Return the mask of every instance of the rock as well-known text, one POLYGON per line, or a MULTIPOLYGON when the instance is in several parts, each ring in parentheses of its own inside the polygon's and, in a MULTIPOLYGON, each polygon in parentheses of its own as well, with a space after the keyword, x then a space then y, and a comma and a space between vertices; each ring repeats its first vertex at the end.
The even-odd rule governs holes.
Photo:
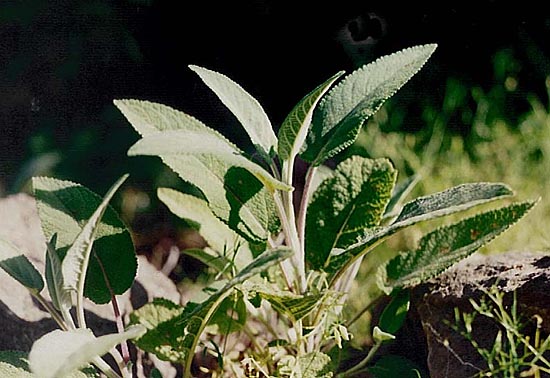
MULTIPOLYGON (((542 328, 545 333, 550 333, 550 259, 550 255, 538 253, 514 253, 488 255, 476 254, 462 261, 437 278, 415 288, 412 292, 412 316, 418 316, 426 336, 427 350, 427 364, 431 378, 454 378, 471 377, 487 368, 485 361, 465 338, 451 328, 451 324, 455 324, 454 308, 469 313, 473 312, 470 299, 479 300, 483 295, 483 289, 488 289, 494 285, 505 294, 505 303, 510 304, 515 290, 519 310, 526 320, 537 314, 542 317, 542 328)), ((497 332, 497 327, 494 322, 483 316, 478 316, 474 324, 474 335, 480 346, 489 348, 493 345, 497 332)))
MULTIPOLYGON (((0 335, 0 350, 12 350, 29 351, 34 341, 46 333, 58 328, 50 316, 31 296, 25 288, 0 269, 0 323, 3 329, 0 335)), ((10 241, 22 251, 43 275, 45 263, 45 239, 42 233, 34 199, 26 194, 16 194, 0 200, 0 238, 10 241)), ((138 256, 138 272, 133 288, 121 296, 117 297, 121 313, 127 316, 134 308, 138 308, 156 297, 162 297, 180 304, 181 297, 174 283, 146 260, 145 256, 138 256)), ((111 305, 96 305, 88 301, 85 305, 87 325, 97 336, 116 332, 115 319, 111 305)), ((168 364, 155 360, 155 365, 161 369, 162 377, 175 377, 176 370, 168 364)), ((48 299, 47 289, 42 294, 48 299)))

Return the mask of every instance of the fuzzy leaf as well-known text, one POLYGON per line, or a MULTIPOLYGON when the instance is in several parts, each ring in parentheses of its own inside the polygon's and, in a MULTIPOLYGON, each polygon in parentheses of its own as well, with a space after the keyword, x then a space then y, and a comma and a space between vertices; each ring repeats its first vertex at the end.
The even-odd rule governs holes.
MULTIPOLYGON (((232 166, 217 156, 201 154, 195 155, 161 156, 162 160, 183 179, 195 185, 201 190, 214 214, 230 227, 248 240, 255 243, 265 243, 270 231, 275 231, 279 228, 273 199, 258 179, 245 169, 232 166)), ((225 138, 220 134, 189 115, 164 105, 136 100, 118 100, 114 103, 122 112, 140 135, 147 137, 163 131, 176 130, 200 131, 202 133, 211 133, 218 138, 225 138)))
POLYGON ((42 276, 34 266, 20 250, 10 242, 0 239, 0 266, 3 270, 33 293, 38 293, 44 289, 44 282, 42 276))
POLYGON ((219 257, 227 261, 233 261, 238 269, 241 269, 252 261, 252 254, 245 239, 237 234, 215 216, 205 201, 196 197, 167 188, 158 188, 157 193, 159 198, 175 215, 192 223, 211 248, 219 254, 219 257))
POLYGON ((384 220, 390 219, 394 217, 398 216, 402 209, 401 205, 404 200, 410 193, 419 181, 419 176, 416 175, 409 177, 403 182, 395 186, 390 200, 384 214, 384 220))
MULTIPOLYGON (((49 178, 33 178, 33 188, 37 203, 38 211, 44 234, 49 241, 55 233, 57 237, 56 247, 63 257, 73 243, 78 243, 71 252, 72 258, 65 263, 67 275, 64 284, 73 287, 78 276, 78 260, 76 248, 85 246, 88 242, 84 235, 90 236, 90 232, 94 233, 90 228, 97 219, 93 217, 93 221, 86 229, 86 224, 101 204, 101 198, 83 186, 70 182, 49 178), (74 263, 75 270, 69 267, 74 263)), ((126 227, 112 208, 107 206, 101 220, 97 226, 92 252, 95 257, 90 259, 86 275, 84 295, 97 303, 108 303, 111 299, 111 288, 115 294, 120 295, 131 287, 137 270, 137 262, 131 237, 126 227), (105 281, 105 276, 109 281, 110 289, 105 281)))
POLYGON ((290 318, 294 322, 302 319, 310 313, 319 303, 323 296, 320 294, 294 295, 290 294, 285 295, 275 294, 267 292, 259 292, 260 297, 268 301, 277 312, 290 318))
POLYGON ((178 309, 168 308, 176 313, 168 319, 157 317, 151 320, 147 313, 157 314, 161 311, 150 309, 150 305, 145 305, 146 311, 139 309, 131 315, 132 324, 144 324, 148 329, 147 333, 136 341, 136 345, 145 351, 156 354, 159 359, 183 364, 186 374, 190 373, 191 364, 198 341, 201 334, 218 307, 226 297, 232 293, 232 289, 255 275, 264 271, 273 265, 289 257, 292 251, 284 247, 266 251, 255 259, 232 279, 200 305, 178 309))
POLYGON ((314 194, 307 211, 306 228, 306 259, 314 269, 322 269, 328 261, 330 253, 334 248, 346 248, 360 240, 364 236, 365 230, 378 225, 390 198, 397 173, 388 159, 370 159, 354 156, 339 164, 331 177, 322 182, 314 194))
POLYGON ((377 111, 386 99, 390 97, 410 79, 427 61, 437 46, 435 44, 412 47, 378 59, 374 62, 366 65, 347 76, 326 95, 320 102, 314 113, 311 130, 307 135, 305 149, 301 157, 314 165, 318 165, 350 145, 355 141, 364 122, 377 111))
POLYGON ((294 376, 301 378, 330 378, 334 376, 330 369, 331 359, 328 355, 320 352, 313 352, 297 357, 296 375, 294 376))
POLYGON ((70 292, 65 288, 62 270, 62 265, 61 260, 55 248, 56 244, 56 235, 54 235, 49 243, 47 243, 46 257, 45 274, 48 290, 50 297, 55 308, 59 310, 67 310, 72 306, 70 292))
MULTIPOLYGON (((31 373, 28 363, 27 353, 16 351, 0 351, 0 377, 13 378, 42 378, 42 375, 39 375, 31 373)), ((99 378, 100 376, 98 372, 93 367, 82 369, 82 371, 76 371, 64 377, 65 378, 99 378)))
POLYGON ((278 139, 278 154, 283 160, 287 160, 292 157, 293 158, 298 154, 305 140, 311 121, 314 109, 320 99, 337 79, 341 77, 345 72, 341 71, 336 74, 320 85, 302 99, 292 110, 284 120, 279 130, 278 139))
POLYGON ((404 206, 399 216, 390 225, 369 230, 363 239, 342 252, 332 255, 330 265, 326 270, 331 273, 341 272, 359 258, 371 250, 382 241, 404 228, 419 223, 466 210, 478 205, 506 197, 514 194, 509 187, 500 183, 471 183, 461 185, 433 194, 415 199, 404 206))
POLYGON ((266 170, 259 165, 244 157, 242 152, 224 139, 220 138, 209 132, 184 130, 171 130, 144 137, 132 146, 128 152, 128 156, 145 155, 160 156, 165 157, 183 155, 211 155, 222 159, 232 166, 244 168, 250 172, 271 192, 278 190, 290 191, 292 188, 271 176, 266 170))
POLYGON ((97 337, 88 329, 80 329, 69 331, 55 330, 43 336, 34 343, 29 355, 29 364, 32 371, 42 378, 54 378, 63 377, 89 364, 94 358, 102 356, 118 344, 129 339, 138 337, 145 332, 145 328, 140 325, 136 325, 124 332, 97 337))
POLYGON ((436 276, 457 262, 467 257, 514 224, 521 218, 534 206, 536 202, 523 202, 482 213, 451 225, 439 228, 422 237, 416 250, 399 254, 386 265, 386 288, 397 288, 414 286, 436 276))
POLYGON ((248 93, 239 85, 224 75, 195 65, 190 65, 189 68, 199 75, 202 80, 218 97, 222 102, 235 116, 246 130, 252 142, 261 153, 265 156, 269 156, 271 151, 274 151, 277 144, 277 139, 267 115, 257 100, 248 93))

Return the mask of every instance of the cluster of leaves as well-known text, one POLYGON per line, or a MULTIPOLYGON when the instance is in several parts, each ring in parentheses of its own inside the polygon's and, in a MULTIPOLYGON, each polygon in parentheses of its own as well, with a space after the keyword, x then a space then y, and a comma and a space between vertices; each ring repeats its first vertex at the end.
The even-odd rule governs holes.
MULTIPOLYGON (((95 338, 86 327, 83 306, 84 295, 97 303, 116 302, 116 296, 129 288, 135 275, 135 259, 127 231, 107 205, 115 190, 122 184, 122 177, 101 201, 79 185, 40 177, 33 182, 43 228, 48 240, 46 278, 53 307, 39 294, 44 286, 42 278, 18 250, 4 244, 1 266, 48 306, 62 329, 37 340, 29 357, 33 371, 56 371, 44 361, 45 351, 60 338, 74 346, 58 365, 57 372, 66 372, 91 362, 110 376, 118 375, 98 357, 109 350, 121 362, 113 343, 132 338, 138 347, 167 361, 184 365, 184 377, 192 376, 192 363, 199 348, 215 356, 219 366, 201 366, 212 374, 231 376, 332 377, 349 377, 369 369, 374 372, 387 369, 388 361, 370 367, 373 355, 383 343, 393 340, 410 305, 406 289, 434 276, 477 250, 518 221, 535 205, 534 201, 514 203, 469 217, 427 233, 413 250, 402 252, 376 270, 378 296, 391 295, 392 299, 372 332, 374 345, 362 362, 348 369, 333 352, 351 338, 342 314, 351 287, 364 256, 400 230, 419 223, 463 211, 513 194, 508 186, 498 183, 476 183, 464 184, 403 203, 416 180, 397 181, 397 172, 390 160, 352 156, 340 162, 333 171, 324 164, 354 143, 365 121, 424 65, 437 46, 427 45, 413 47, 382 58, 347 75, 337 73, 304 97, 291 111, 276 135, 264 110, 252 96, 226 76, 201 67, 190 66, 242 124, 256 150, 250 156, 213 129, 189 115, 160 104, 136 100, 118 100, 114 102, 141 136, 128 155, 156 155, 183 179, 195 186, 201 197, 159 187, 158 196, 172 212, 194 226, 205 239, 209 247, 182 251, 206 264, 216 273, 206 300, 181 306, 160 298, 131 313, 129 329, 120 326, 117 334, 95 338), (299 205, 294 203, 295 165, 298 158, 309 164, 299 205), (248 346, 236 358, 229 347, 235 338, 248 346), (76 305, 76 326, 69 310, 76 305), (86 357, 74 358, 75 353, 86 357)), ((119 368, 123 377, 129 374, 123 358, 119 368)))

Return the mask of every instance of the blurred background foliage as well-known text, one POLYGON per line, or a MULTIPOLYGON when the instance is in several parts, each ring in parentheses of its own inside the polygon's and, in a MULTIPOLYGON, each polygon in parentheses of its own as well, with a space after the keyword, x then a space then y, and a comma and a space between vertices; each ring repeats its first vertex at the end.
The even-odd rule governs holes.
MULTIPOLYGON (((155 256, 155 248, 167 252, 171 245, 185 246, 202 243, 183 231, 186 225, 173 218, 157 201, 153 190, 160 185, 192 191, 155 158, 125 156, 128 148, 139 138, 112 104, 114 98, 137 98, 164 103, 194 116, 222 132, 243 148, 251 148, 237 121, 186 66, 193 63, 221 72, 238 82, 261 102, 276 128, 300 97, 340 69, 350 71, 380 56, 417 44, 437 42, 440 46, 426 67, 392 99, 368 124, 350 153, 391 157, 403 177, 414 174, 423 176, 414 194, 423 194, 468 181, 502 181, 511 185, 522 198, 542 197, 541 205, 523 221, 521 229, 501 239, 498 249, 547 249, 546 225, 550 216, 550 206, 545 198, 550 168, 548 76, 550 72, 550 15, 535 2, 509 6, 499 1, 465 1, 455 4, 372 2, 342 1, 327 6, 305 0, 299 8, 293 3, 256 0, 233 2, 194 2, 150 0, 18 0, 0 2, 0 196, 28 190, 28 178, 34 175, 50 175, 79 182, 102 194, 122 173, 129 172, 131 176, 116 203, 135 233, 138 249, 155 256)), ((396 249, 408 247, 408 235, 394 242, 396 249)))

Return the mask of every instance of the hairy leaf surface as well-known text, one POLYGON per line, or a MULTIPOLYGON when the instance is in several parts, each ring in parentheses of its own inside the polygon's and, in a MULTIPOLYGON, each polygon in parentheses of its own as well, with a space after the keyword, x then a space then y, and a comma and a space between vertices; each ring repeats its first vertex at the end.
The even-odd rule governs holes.
POLYGON ((399 216, 390 225, 369 230, 362 240, 343 251, 332 255, 330 265, 326 270, 331 273, 341 272, 343 268, 348 266, 354 261, 370 251, 376 245, 403 228, 419 223, 466 210, 478 205, 506 197, 513 194, 509 187, 500 183, 471 183, 461 185, 436 193, 415 199, 404 206, 399 216))
MULTIPOLYGON (((246 169, 233 166, 218 156, 206 154, 198 155, 180 155, 160 156, 162 160, 184 180, 193 184, 201 190, 214 214, 230 227, 248 240, 255 243, 265 243, 270 232, 279 228, 273 198, 258 179, 246 169)), ((188 115, 164 105, 144 101, 132 100, 118 100, 114 103, 122 112, 139 134, 145 137, 169 130, 184 130, 193 132, 210 133, 215 137, 225 139, 221 134, 188 115)))
POLYGON ((409 80, 425 63, 434 51, 437 46, 432 44, 412 47, 378 59, 374 62, 366 65, 347 76, 326 95, 320 102, 314 113, 311 129, 306 138, 305 149, 301 155, 303 159, 315 165, 319 164, 351 145, 355 141, 364 122, 378 110, 385 100, 391 96, 409 80))
POLYGON ((41 275, 35 267, 19 249, 11 243, 0 238, 0 266, 3 270, 33 293, 38 293, 44 289, 44 281, 41 275))
POLYGON ((243 126, 248 134, 252 142, 261 153, 265 156, 269 156, 271 151, 274 151, 277 144, 277 139, 267 115, 257 100, 248 93, 238 84, 224 75, 214 71, 194 65, 189 65, 190 69, 197 73, 202 80, 219 98, 222 102, 235 116, 243 126))
POLYGON ((336 248, 346 248, 360 240, 364 235, 366 230, 378 225, 390 199, 397 173, 388 159, 370 159, 357 156, 353 156, 338 165, 332 176, 324 181, 315 192, 308 208, 306 223, 306 259, 314 269, 320 269, 324 267, 332 250, 336 248))
MULTIPOLYGON (((93 247, 93 258, 90 258, 86 275, 84 295, 97 303, 108 303, 111 299, 111 289, 119 296, 131 287, 137 270, 137 259, 135 255, 133 243, 129 232, 114 210, 108 205, 104 214, 97 226, 93 247), (107 277, 110 288, 105 283, 107 277)), ((56 249, 64 256, 85 228, 87 223, 103 200, 97 195, 81 185, 72 182, 43 177, 33 178, 33 188, 37 203, 38 212, 44 234, 49 241, 55 233, 57 237, 56 249)), ((72 285, 66 281, 65 285, 72 285)), ((71 274, 73 278, 77 277, 71 274)))
POLYGON ((518 221, 534 206, 536 202, 522 202, 479 214, 450 225, 439 228, 426 235, 420 240, 418 248, 414 251, 401 253, 389 262, 386 267, 387 279, 385 286, 389 288, 406 287, 414 286, 439 274, 455 263, 467 257, 500 234, 518 221))
POLYGON ((302 99, 292 110, 284 120, 280 128, 278 136, 278 154, 283 160, 287 160, 292 157, 293 158, 298 154, 304 143, 311 121, 314 109, 321 97, 327 92, 330 87, 338 78, 342 76, 344 72, 342 71, 336 74, 320 85, 302 99))

